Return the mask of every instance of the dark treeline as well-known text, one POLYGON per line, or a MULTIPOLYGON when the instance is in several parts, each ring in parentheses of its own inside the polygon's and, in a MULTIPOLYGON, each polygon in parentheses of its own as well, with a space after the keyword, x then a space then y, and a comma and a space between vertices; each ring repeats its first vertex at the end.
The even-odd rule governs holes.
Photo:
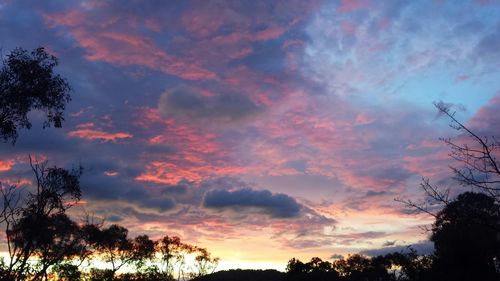
POLYGON ((408 252, 391 253, 383 256, 367 257, 360 255, 352 255, 347 258, 329 262, 316 257, 305 263, 293 258, 288 262, 286 280, 294 281, 307 280, 322 280, 375 281, 379 280, 398 281, 426 281, 451 280, 456 281, 463 280, 471 281, 476 280, 489 281, 500 280, 500 207, 491 196, 480 193, 467 192, 460 195, 437 214, 430 238, 434 243, 435 249, 431 255, 420 255, 410 248, 408 252))
POLYGON ((0 280, 10 281, 25 280, 171 280, 204 275, 213 271, 217 265, 218 259, 211 256, 207 249, 185 243, 177 236, 165 236, 157 240, 152 240, 146 235, 140 235, 133 238, 129 237, 127 227, 115 224, 106 226, 102 223, 96 223, 89 217, 82 223, 75 222, 67 214, 67 210, 79 202, 81 196, 79 180, 81 169, 67 170, 55 167, 47 167, 46 163, 30 163, 35 177, 36 186, 24 189, 14 186, 2 185, 0 192, 3 199, 0 220, 5 228, 9 258, 0 262, 0 280), (100 268, 91 267, 97 263, 101 264, 100 268), (119 269, 126 269, 119 274, 119 269))

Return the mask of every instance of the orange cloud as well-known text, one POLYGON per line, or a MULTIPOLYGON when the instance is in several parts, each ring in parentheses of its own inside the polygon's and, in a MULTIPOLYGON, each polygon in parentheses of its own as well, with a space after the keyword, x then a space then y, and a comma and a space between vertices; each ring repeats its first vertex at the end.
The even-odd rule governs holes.
POLYGON ((11 160, 8 160, 4 161, 0 160, 0 172, 4 172, 10 170, 14 164, 15 162, 11 160))

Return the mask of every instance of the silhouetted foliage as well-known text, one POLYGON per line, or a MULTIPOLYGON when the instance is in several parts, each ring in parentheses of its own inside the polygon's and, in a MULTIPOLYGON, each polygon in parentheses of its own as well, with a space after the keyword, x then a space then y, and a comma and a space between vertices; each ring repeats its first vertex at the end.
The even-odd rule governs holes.
POLYGON ((450 118, 451 122, 450 126, 460 132, 464 132, 469 141, 465 140, 461 140, 463 144, 450 138, 441 139, 451 148, 450 156, 458 162, 461 166, 451 167, 457 181, 465 186, 470 186, 490 196, 500 203, 500 164, 496 158, 500 150, 500 142, 493 136, 480 136, 456 119, 455 112, 451 111, 450 107, 442 102, 434 103, 440 113, 450 118))
MULTIPOLYGON (((454 178, 460 185, 473 188, 477 191, 486 194, 492 198, 498 203, 500 203, 500 164, 496 157, 500 152, 500 143, 495 136, 480 136, 457 119, 450 106, 442 102, 438 102, 434 104, 437 109, 439 114, 448 117, 451 122, 449 126, 464 134, 462 134, 458 141, 451 138, 440 138, 451 150, 449 154, 459 165, 450 167, 454 175, 454 178)), ((436 206, 445 206, 451 201, 449 189, 443 189, 436 185, 431 184, 429 178, 423 178, 421 187, 426 197, 424 201, 419 203, 409 200, 396 199, 409 207, 436 217, 436 206)))
POLYGON ((104 227, 102 223, 97 224, 88 218, 84 224, 77 224, 65 212, 80 200, 81 196, 79 179, 82 173, 82 169, 67 170, 55 167, 47 167, 46 163, 33 163, 30 158, 31 167, 35 177, 35 186, 28 188, 0 185, 0 193, 3 200, 0 215, 0 221, 5 227, 9 256, 9 260, 0 260, 0 280, 10 281, 31 280, 103 280, 111 281, 126 280, 174 280, 174 273, 178 274, 177 279, 182 279, 188 276, 201 276, 214 271, 219 259, 213 257, 208 250, 181 242, 180 238, 173 236, 165 236, 156 242, 145 235, 140 235, 132 239, 128 237, 128 228, 115 224, 104 227), (89 265, 95 261, 104 262, 106 268, 81 268, 82 264, 87 261, 89 265), (194 261, 186 265, 187 256, 194 261), (128 269, 124 272, 118 272, 124 267, 128 269))
POLYGON ((228 270, 216 272, 215 273, 199 277, 192 279, 192 281, 281 281, 285 280, 285 273, 280 272, 275 270, 247 270, 237 269, 235 270, 228 270))
POLYGON ((63 113, 66 103, 70 101, 70 87, 66 80, 53 72, 53 68, 58 65, 57 58, 48 54, 42 47, 29 52, 21 48, 16 48, 2 60, 2 65, 0 71, 0 137, 6 141, 11 140, 13 144, 17 138, 19 128, 31 128, 31 123, 28 118, 28 113, 32 110, 40 110, 45 113, 46 119, 44 126, 62 127, 63 113))
POLYGON ((428 280, 500 280, 500 165, 496 158, 500 148, 500 144, 494 136, 488 137, 481 137, 455 118, 455 114, 448 105, 440 102, 435 104, 440 114, 448 117, 451 121, 451 127, 463 133, 460 137, 460 142, 450 138, 441 139, 451 148, 450 156, 460 165, 451 167, 458 184, 472 188, 480 193, 465 192, 459 195, 454 199, 450 196, 450 189, 442 189, 438 186, 431 184, 429 179, 424 178, 421 185, 426 197, 424 203, 417 203, 410 200, 402 200, 407 206, 431 215, 436 219, 433 225, 431 238, 435 246, 435 252, 430 263, 431 270, 427 272, 428 280), (443 206, 441 211, 435 212, 437 206, 443 206))
POLYGON ((77 265, 72 264, 68 263, 63 263, 61 264, 57 264, 52 268, 51 272, 54 277, 53 279, 57 280, 58 281, 77 281, 81 279, 82 275, 82 273, 77 265))
POLYGON ((32 190, 23 190, 13 186, 2 186, 1 191, 3 198, 3 204, 0 217, 1 222, 5 224, 8 250, 10 258, 6 270, 11 280, 24 280, 27 275, 33 276, 33 280, 46 279, 49 267, 76 256, 81 256, 85 250, 79 226, 64 213, 75 202, 79 200, 81 195, 80 191, 79 178, 81 174, 81 168, 70 171, 55 167, 47 168, 45 163, 33 163, 30 158, 31 167, 35 177, 36 187, 32 190), (34 256, 38 257, 35 264, 29 260, 34 256))
POLYGON ((435 244, 435 257, 433 269, 436 273, 436 280, 446 278, 454 280, 500 280, 500 239, 499 235, 500 219, 500 205, 496 204, 493 198, 481 193, 466 192, 461 194, 438 213, 437 218, 433 226, 431 239, 435 244))
POLYGON ((180 238, 176 236, 170 236, 166 235, 157 242, 157 251, 159 254, 159 270, 164 277, 167 278, 174 279, 174 271, 177 270, 178 274, 178 280, 184 270, 185 262, 185 255, 193 253, 195 251, 195 247, 185 243, 181 242, 180 238))
POLYGON ((396 253, 388 254, 384 256, 368 257, 357 254, 352 255, 345 259, 340 259, 332 262, 324 261, 317 257, 312 258, 310 262, 304 263, 299 260, 294 258, 289 261, 286 272, 285 280, 290 281, 328 280, 351 281, 386 281, 429 280, 430 262, 430 257, 418 256, 413 250, 408 253, 396 253))
POLYGON ((433 264, 433 260, 432 256, 418 255, 416 251, 409 246, 409 252, 405 253, 396 252, 385 255, 385 259, 394 267, 393 274, 397 276, 396 280, 405 281, 425 281, 430 280, 430 271, 433 264))
POLYGON ((193 272, 192 277, 196 277, 201 276, 208 274, 213 273, 213 272, 217 266, 219 261, 219 258, 213 257, 211 255, 206 248, 195 247, 195 249, 194 253, 196 253, 194 265, 196 272, 193 272))

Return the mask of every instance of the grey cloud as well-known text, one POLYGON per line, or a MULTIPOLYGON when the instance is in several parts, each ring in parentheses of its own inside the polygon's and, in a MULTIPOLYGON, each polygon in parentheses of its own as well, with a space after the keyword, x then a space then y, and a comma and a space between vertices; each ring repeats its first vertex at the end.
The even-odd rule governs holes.
POLYGON ((496 59, 500 59, 500 25, 498 25, 495 31, 487 35, 480 40, 477 45, 475 49, 476 55, 486 60, 490 61, 496 59))
POLYGON ((408 253, 412 248, 419 254, 425 255, 430 254, 434 251, 434 244, 430 241, 421 241, 410 245, 393 246, 376 249, 364 250, 359 253, 364 254, 370 256, 376 256, 383 255, 396 252, 404 253, 408 253))
POLYGON ((330 259, 335 259, 333 260, 338 259, 342 259, 345 257, 342 255, 338 254, 334 254, 330 256, 330 259))
POLYGON ((239 210, 247 208, 255 208, 261 210, 275 218, 289 218, 299 216, 302 206, 293 198, 284 194, 273 194, 267 190, 254 190, 247 188, 234 191, 220 190, 210 191, 206 193, 203 203, 205 207, 215 209, 226 209, 239 210))
POLYGON ((394 241, 387 241, 382 245, 385 247, 394 246, 396 243, 395 239, 394 241))
POLYGON ((376 191, 370 190, 366 192, 366 196, 380 196, 388 194, 388 192, 384 191, 376 191))
POLYGON ((299 172, 305 172, 308 164, 306 160, 300 159, 298 160, 294 160, 286 162, 285 165, 287 167, 292 168, 299 172))
POLYGON ((288 241, 287 241, 283 244, 287 247, 295 249, 296 249, 317 248, 331 245, 332 241, 329 239, 321 239, 315 238, 317 239, 296 239, 288 241))
POLYGON ((369 231, 365 232, 360 232, 344 234, 340 234, 336 235, 336 238, 342 239, 355 241, 369 239, 379 238, 387 235, 387 233, 386 232, 374 231, 369 231))
POLYGON ((160 112, 166 115, 172 115, 180 117, 221 119, 231 121, 241 119, 257 113, 261 110, 259 106, 245 96, 240 94, 235 94, 221 93, 214 96, 204 96, 194 89, 186 86, 181 86, 165 91, 160 97, 158 105, 160 112))
POLYGON ((470 34, 474 34, 482 30, 483 29, 483 25, 480 21, 476 20, 472 20, 458 25, 452 30, 458 35, 470 34))
POLYGON ((162 195, 159 196, 146 191, 142 186, 123 178, 119 175, 113 177, 107 176, 102 173, 92 173, 82 177, 82 192, 86 198, 91 198, 95 200, 112 200, 129 202, 140 207, 154 209, 158 211, 163 212, 174 208, 176 204, 174 200, 168 196, 162 195))

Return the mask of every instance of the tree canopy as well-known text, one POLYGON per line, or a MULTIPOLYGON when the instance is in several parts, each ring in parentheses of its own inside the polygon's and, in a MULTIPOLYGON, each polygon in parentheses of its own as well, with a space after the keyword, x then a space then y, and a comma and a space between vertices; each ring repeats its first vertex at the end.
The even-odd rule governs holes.
POLYGON ((61 127, 64 120, 63 113, 66 103, 70 101, 70 87, 67 81, 59 75, 54 73, 54 67, 58 66, 58 61, 56 57, 47 53, 44 48, 40 47, 30 52, 22 48, 16 48, 2 60, 2 64, 0 70, 0 137, 5 141, 12 141, 14 144, 18 135, 18 129, 23 128, 29 129, 32 125, 28 117, 28 113, 33 110, 40 110, 44 112, 46 119, 44 122, 44 127, 50 126, 61 127))
POLYGON ((434 270, 439 277, 454 277, 453 280, 497 280, 500 276, 500 237, 498 236, 500 227, 500 205, 496 204, 494 199, 487 195, 480 193, 465 192, 461 194, 438 213, 436 220, 433 225, 431 239, 435 244, 434 263, 434 270))

